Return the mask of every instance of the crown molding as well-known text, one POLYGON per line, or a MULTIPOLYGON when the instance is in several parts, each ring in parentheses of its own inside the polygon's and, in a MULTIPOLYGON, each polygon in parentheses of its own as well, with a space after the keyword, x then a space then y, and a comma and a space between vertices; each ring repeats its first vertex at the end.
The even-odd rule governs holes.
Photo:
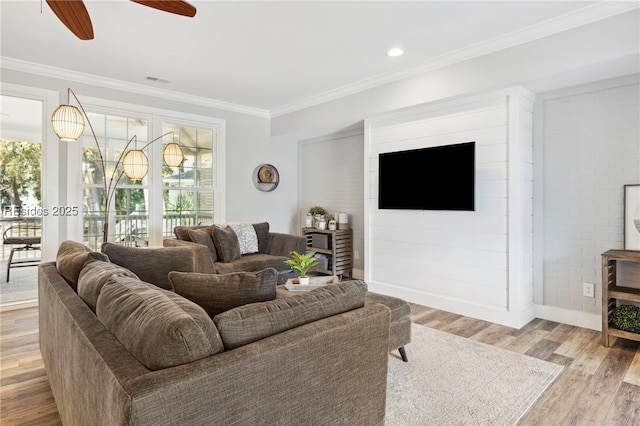
POLYGON ((241 105, 177 92, 159 88, 146 86, 74 71, 29 62, 7 57, 0 57, 1 68, 59 79, 66 80, 138 94, 212 108, 266 118, 271 117, 268 110, 241 105))
POLYGON ((397 72, 382 74, 334 89, 306 99, 280 107, 271 110, 271 117, 277 117, 377 87, 422 74, 441 68, 485 55, 549 36, 640 8, 640 1, 601 1, 580 9, 504 35, 485 41, 442 55, 420 65, 397 72))

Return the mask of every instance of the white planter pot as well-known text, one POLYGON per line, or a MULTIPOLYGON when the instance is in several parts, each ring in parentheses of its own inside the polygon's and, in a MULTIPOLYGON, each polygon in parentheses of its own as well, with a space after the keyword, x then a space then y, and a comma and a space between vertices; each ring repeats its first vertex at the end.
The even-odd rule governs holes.
POLYGON ((302 285, 309 285, 310 278, 308 277, 299 277, 298 280, 299 284, 302 285))

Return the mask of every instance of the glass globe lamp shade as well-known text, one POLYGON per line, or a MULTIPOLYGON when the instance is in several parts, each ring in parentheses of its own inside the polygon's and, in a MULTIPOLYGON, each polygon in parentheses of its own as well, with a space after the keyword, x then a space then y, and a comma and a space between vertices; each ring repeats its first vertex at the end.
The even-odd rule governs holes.
POLYGON ((163 158, 166 165, 170 167, 179 167, 182 163, 184 159, 183 151, 180 146, 176 143, 170 143, 165 146, 163 153, 163 158))
POLYGON ((74 106, 64 104, 61 105, 53 112, 51 120, 52 126, 55 133, 61 141, 68 142, 76 142, 84 132, 85 122, 84 118, 79 109, 74 106))
POLYGON ((123 173, 131 180, 142 180, 147 174, 149 166, 147 157, 142 150, 133 149, 128 151, 124 156, 122 160, 123 173))

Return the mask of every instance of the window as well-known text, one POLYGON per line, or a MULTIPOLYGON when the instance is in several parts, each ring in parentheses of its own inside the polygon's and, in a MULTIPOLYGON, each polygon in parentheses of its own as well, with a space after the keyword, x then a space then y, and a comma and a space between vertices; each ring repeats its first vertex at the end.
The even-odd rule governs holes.
MULTIPOLYGON (((174 226, 195 224, 214 223, 214 210, 223 211, 220 206, 216 206, 216 187, 222 179, 216 179, 225 172, 219 168, 222 163, 217 153, 223 140, 223 121, 212 119, 196 121, 177 113, 176 118, 160 119, 151 114, 139 118, 130 113, 111 113, 107 108, 100 112, 88 112, 88 118, 95 132, 106 166, 106 191, 104 176, 99 158, 100 154, 88 124, 85 129, 82 146, 82 230, 85 244, 94 249, 98 249, 102 243, 107 191, 111 195, 108 229, 108 242, 134 246, 161 245, 163 238, 172 238, 174 226), (169 132, 173 132, 143 149, 149 160, 149 172, 142 181, 132 181, 123 175, 114 191, 109 189, 111 178, 115 181, 122 171, 118 162, 127 144, 136 135, 137 149, 141 149, 150 141, 169 132), (163 147, 172 142, 178 143, 184 152, 184 160, 179 167, 167 167, 162 158, 163 147)), ((136 148, 133 141, 126 149, 136 148)), ((218 220, 224 221, 224 215, 219 213, 218 220)))
POLYGON ((214 199, 213 181, 214 147, 215 132, 210 129, 164 124, 163 133, 174 131, 174 142, 181 146, 184 154, 184 161, 180 167, 169 167, 163 163, 163 209, 164 213, 163 236, 168 237, 173 236, 173 228, 178 225, 189 225, 213 223, 214 199))
MULTIPOLYGON (((82 206, 84 219, 83 229, 84 243, 97 250, 103 239, 104 214, 107 207, 107 194, 113 194, 109 203, 108 241, 128 245, 145 245, 148 240, 148 175, 141 181, 131 181, 124 174, 113 191, 114 186, 122 171, 118 161, 131 137, 136 136, 139 149, 147 142, 148 122, 142 119, 95 113, 88 113, 88 117, 95 132, 101 150, 96 145, 96 141, 87 125, 83 139, 83 163, 82 171, 84 190, 82 206), (102 154, 106 170, 102 170, 100 156, 102 154)), ((129 148, 136 148, 130 144, 129 148)))

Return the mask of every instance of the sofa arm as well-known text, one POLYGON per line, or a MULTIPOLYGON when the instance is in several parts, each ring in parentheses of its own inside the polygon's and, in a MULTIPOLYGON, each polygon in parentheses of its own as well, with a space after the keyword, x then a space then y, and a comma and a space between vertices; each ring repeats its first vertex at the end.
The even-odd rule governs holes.
POLYGON ((266 254, 278 256, 285 256, 289 257, 291 251, 296 251, 302 253, 306 252, 306 238, 304 237, 291 234, 278 233, 270 232, 269 235, 266 254))
POLYGON ((195 272, 204 273, 216 273, 215 267, 210 255, 209 248, 203 245, 188 241, 173 239, 167 239, 163 240, 163 247, 189 247, 194 251, 195 267, 195 272))

